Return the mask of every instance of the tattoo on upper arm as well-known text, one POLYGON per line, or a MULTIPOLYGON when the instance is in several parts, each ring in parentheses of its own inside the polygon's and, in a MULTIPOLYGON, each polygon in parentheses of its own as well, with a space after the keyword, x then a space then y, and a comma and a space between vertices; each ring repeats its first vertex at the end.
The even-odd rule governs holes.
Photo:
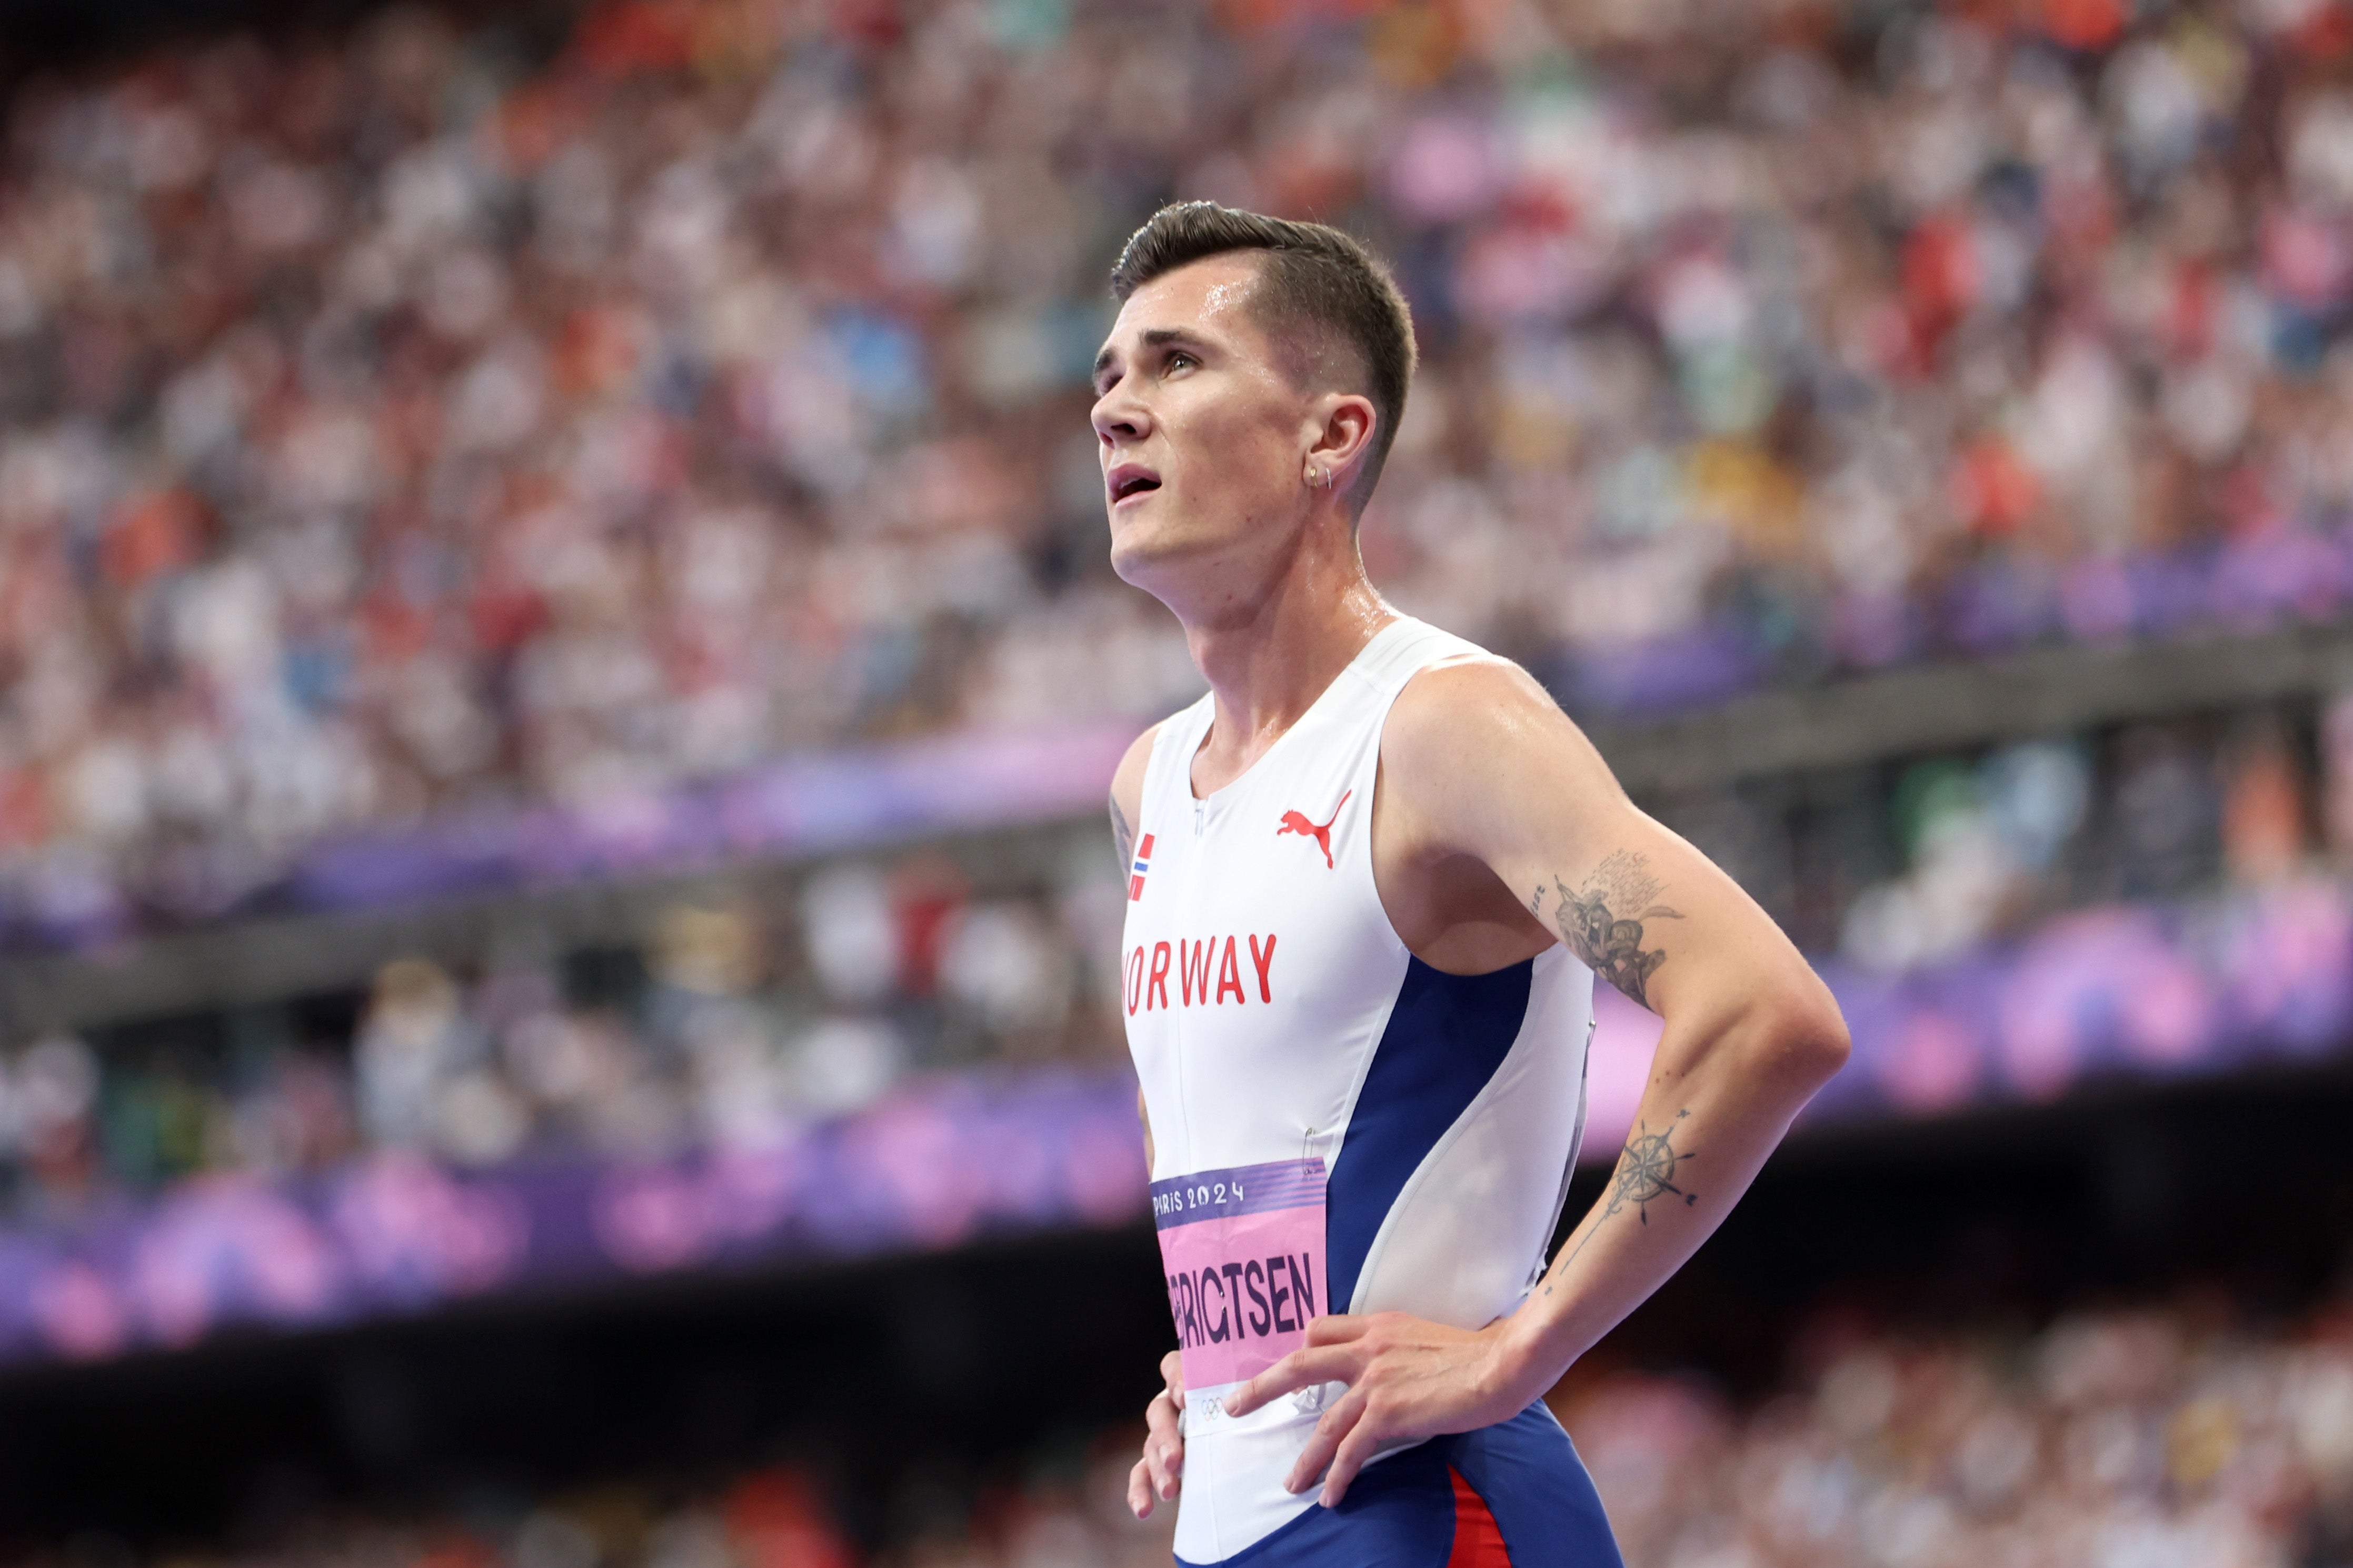
MULTIPOLYGON (((1563 1257, 1554 1272, 1563 1269, 1585 1248, 1603 1224, 1630 1205, 1636 1208, 1640 1221, 1647 1226, 1647 1205, 1672 1194, 1688 1206, 1695 1205, 1699 1194, 1675 1184, 1680 1164, 1697 1156, 1695 1151, 1673 1149, 1671 1142, 1676 1125, 1691 1115, 1687 1108, 1657 1134, 1650 1133, 1646 1122, 1641 1122, 1623 1148, 1614 1172, 1609 1195, 1599 1215, 1573 1250, 1563 1257)), ((1552 1285, 1548 1283, 1545 1294, 1552 1294, 1552 1285)))
POLYGON ((1109 801, 1109 812, 1123 876, 1130 870, 1133 861, 1133 833, 1113 793, 1109 801))
MULTIPOLYGON (((1580 890, 1572 894, 1567 884, 1556 877, 1553 919, 1567 947, 1599 974, 1639 1004, 1648 1007, 1647 986, 1651 976, 1666 960, 1662 949, 1642 949, 1645 922, 1683 918, 1676 910, 1654 901, 1663 886, 1650 871, 1645 856, 1620 848, 1605 858, 1587 879, 1580 890)), ((1539 885, 1531 899, 1531 912, 1540 914, 1548 889, 1539 885)))

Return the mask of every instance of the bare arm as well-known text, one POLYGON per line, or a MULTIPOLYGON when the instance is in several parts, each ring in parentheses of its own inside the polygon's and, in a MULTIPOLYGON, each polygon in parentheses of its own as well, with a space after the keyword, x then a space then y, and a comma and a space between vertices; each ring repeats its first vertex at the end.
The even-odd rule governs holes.
MULTIPOLYGON (((1130 1471, 1127 1502, 1138 1519, 1150 1516, 1157 1500, 1173 1500, 1180 1490, 1184 1447, 1179 1414, 1184 1397, 1180 1355, 1173 1350, 1163 1358, 1159 1370, 1163 1386, 1148 1403, 1143 1455, 1130 1471)), ((1132 871, 1134 845, 1134 823, 1140 817, 1144 778, 1157 725, 1133 742, 1116 771, 1109 796, 1109 815, 1123 881, 1132 871)), ((1155 1154, 1147 1109, 1140 1086, 1136 1102, 1148 1173, 1155 1165, 1155 1154)))
POLYGON ((1155 724, 1131 743, 1114 772, 1109 795, 1108 807, 1115 847, 1119 855, 1123 881, 1132 863, 1134 839, 1134 825, 1141 818, 1145 778, 1154 743, 1161 726, 1155 724))
POLYGON ((1128 873, 1133 864, 1134 835, 1128 819, 1122 808, 1118 795, 1115 790, 1109 798, 1109 813, 1115 847, 1123 876, 1128 873))
POLYGON ((1630 803, 1588 742, 1532 679, 1512 667, 1486 664, 1430 672, 1401 695, 1383 743, 1383 786, 1416 853, 1478 861, 1601 977, 1666 1021, 1635 1127, 1603 1199, 1583 1219, 1536 1290, 1512 1318, 1474 1331, 1394 1315, 1318 1320, 1307 1347, 1252 1381, 1228 1406, 1243 1411, 1309 1382, 1349 1383, 1303 1454, 1291 1481, 1301 1491, 1329 1466, 1324 1498, 1333 1503, 1382 1440, 1469 1429, 1515 1415, 1681 1266, 1730 1211, 1801 1107, 1846 1058, 1847 1032, 1827 989, 1769 919, 1725 873, 1630 803))
MULTIPOLYGON (((1134 860, 1134 833, 1132 824, 1140 816, 1144 778, 1159 725, 1155 725, 1131 744, 1115 771, 1108 803, 1109 816, 1123 881, 1131 874, 1134 860)), ((1147 1110, 1140 1087, 1137 1102, 1148 1172, 1155 1164, 1155 1152, 1147 1110)))
POLYGON ((1439 672, 1438 686, 1474 687, 1415 731, 1403 766, 1418 769, 1407 793, 1430 801, 1426 830, 1483 862, 1598 974, 1666 1023, 1636 1121, 1604 1196, 1580 1223, 1532 1299, 1513 1320, 1514 1349, 1545 1387, 1677 1269, 1726 1215, 1806 1102, 1847 1058, 1847 1031, 1827 988, 1762 910, 1718 868, 1629 801, 1591 744, 1527 676, 1502 666, 1439 672), (1443 782, 1420 776, 1429 742, 1449 731, 1498 762, 1443 782))

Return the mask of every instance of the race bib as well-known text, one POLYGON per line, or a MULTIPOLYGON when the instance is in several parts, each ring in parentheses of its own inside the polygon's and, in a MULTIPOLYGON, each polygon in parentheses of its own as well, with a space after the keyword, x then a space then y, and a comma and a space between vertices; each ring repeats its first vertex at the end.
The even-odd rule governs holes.
POLYGON ((1198 1173, 1152 1184, 1153 1204, 1187 1386, 1188 1413, 1207 1416, 1224 1390, 1252 1376, 1303 1343, 1308 1321, 1326 1310, 1324 1293, 1325 1167, 1322 1159, 1306 1159, 1198 1173))

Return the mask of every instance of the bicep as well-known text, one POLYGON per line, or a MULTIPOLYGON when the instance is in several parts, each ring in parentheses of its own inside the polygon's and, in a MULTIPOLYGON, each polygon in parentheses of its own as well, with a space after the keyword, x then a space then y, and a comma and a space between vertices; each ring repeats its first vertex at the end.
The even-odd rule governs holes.
POLYGON ((1427 764, 1412 770, 1424 832, 1435 842, 1479 859, 1577 956, 1630 998, 1658 1013, 1681 1002, 1705 1005, 1803 961, 1754 900, 1686 840, 1640 809, 1623 791, 1591 742, 1532 679, 1517 670, 1489 668, 1461 676, 1451 692, 1434 691, 1421 708, 1412 749, 1427 764))
POLYGON ((1511 848, 1497 854, 1499 876, 1508 868, 1527 892, 1531 910, 1595 973, 1645 1007, 1664 1015, 1679 997, 1745 988, 1757 977, 1757 966, 1801 962, 1763 910, 1725 874, 1683 838, 1621 798, 1598 808, 1569 805, 1536 815, 1511 848))
POLYGON ((1778 1082, 1810 1094, 1845 1059, 1847 1035, 1835 999, 1776 923, 1732 878, 1681 837, 1615 793, 1599 801, 1555 800, 1548 810, 1534 809, 1494 862, 1498 875, 1514 874, 1538 916, 1595 974, 1669 1023, 1651 1072, 1658 1082, 1688 1077, 1707 1061, 1739 1064, 1759 1105, 1781 1103, 1762 1087, 1778 1082))

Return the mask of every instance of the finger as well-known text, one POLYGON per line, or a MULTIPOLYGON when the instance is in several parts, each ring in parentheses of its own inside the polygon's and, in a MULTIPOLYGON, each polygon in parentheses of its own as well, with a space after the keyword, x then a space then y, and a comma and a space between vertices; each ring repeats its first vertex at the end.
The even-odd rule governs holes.
POLYGON ((1353 1383, 1361 1373, 1363 1358, 1353 1344, 1305 1349, 1291 1352, 1226 1396, 1223 1405, 1229 1415, 1242 1415, 1279 1396, 1316 1384, 1332 1382, 1353 1383))
POLYGON ((1350 1342, 1363 1336, 1370 1326, 1371 1318, 1352 1314, 1334 1314, 1312 1319, 1307 1329, 1307 1343, 1313 1347, 1350 1342))
POLYGON ((1285 1482, 1285 1489, 1296 1496, 1314 1487, 1332 1461, 1341 1443, 1362 1416, 1366 1399, 1354 1390, 1335 1404, 1316 1424, 1285 1482))
POLYGON ((1361 1373, 1363 1356, 1354 1342, 1293 1352, 1225 1397, 1224 1407, 1229 1415, 1240 1416, 1282 1394, 1316 1384, 1332 1382, 1353 1383, 1361 1373))
POLYGON ((1156 1396, 1147 1408, 1146 1416, 1148 1433, 1147 1448, 1155 1444, 1175 1447, 1181 1451, 1183 1441, 1183 1428, 1181 1412, 1165 1394, 1156 1396))
POLYGON ((1152 1489, 1162 1499, 1174 1499, 1180 1485, 1184 1457, 1184 1441, 1176 1413, 1165 1395, 1156 1396, 1147 1412, 1148 1435, 1144 1448, 1144 1463, 1148 1468, 1152 1489))
POLYGON ((1337 1449, 1326 1476, 1321 1500, 1325 1508, 1336 1508, 1365 1463, 1373 1456, 1382 1439, 1377 1425, 1367 1413, 1366 1418, 1359 1420, 1337 1449))
POLYGON ((1172 1436, 1155 1439, 1147 1446, 1146 1456, 1155 1472, 1155 1479, 1163 1497, 1173 1497, 1176 1487, 1181 1483, 1185 1459, 1185 1445, 1181 1436, 1172 1436))
POLYGON ((1147 1439, 1139 1464, 1145 1483, 1151 1494, 1164 1500, 1175 1499, 1181 1486, 1181 1444, 1169 1442, 1156 1436, 1147 1439))
POLYGON ((1149 1519, 1154 1508, 1154 1486, 1146 1461, 1139 1460, 1131 1471, 1126 1489, 1127 1504, 1137 1520, 1149 1519))
POLYGON ((1172 1352, 1165 1355, 1160 1364, 1160 1373, 1171 1399, 1181 1408, 1185 1399, 1185 1386, 1180 1352, 1172 1352))
POLYGON ((1159 1499, 1169 1501, 1176 1499, 1181 1489, 1181 1447, 1156 1444, 1147 1447, 1143 1463, 1147 1468, 1151 1489, 1159 1499))

